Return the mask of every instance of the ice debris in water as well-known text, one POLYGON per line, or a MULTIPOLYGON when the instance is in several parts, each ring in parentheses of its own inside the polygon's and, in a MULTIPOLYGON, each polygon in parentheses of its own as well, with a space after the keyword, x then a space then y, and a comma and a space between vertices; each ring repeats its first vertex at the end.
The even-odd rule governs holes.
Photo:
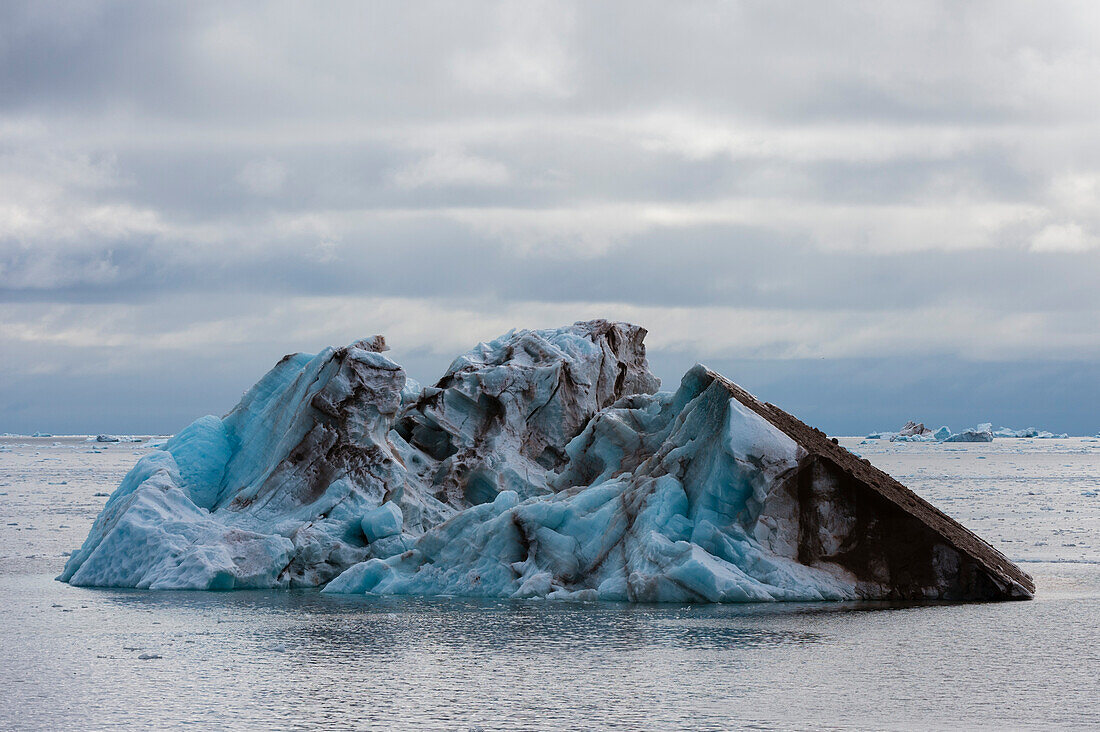
POLYGON ((72 554, 59 579, 79 585, 180 589, 322 586, 329 592, 663 601, 831 600, 865 597, 1027 597, 1033 589, 1029 578, 987 545, 880 472, 780 410, 758 401, 703 365, 690 369, 675 392, 658 392, 659 382, 648 370, 640 326, 596 320, 558 329, 510 332, 457 358, 434 386, 420 387, 386 356, 380 335, 316 355, 287 355, 223 418, 203 417, 139 460, 104 506, 83 546, 72 554))

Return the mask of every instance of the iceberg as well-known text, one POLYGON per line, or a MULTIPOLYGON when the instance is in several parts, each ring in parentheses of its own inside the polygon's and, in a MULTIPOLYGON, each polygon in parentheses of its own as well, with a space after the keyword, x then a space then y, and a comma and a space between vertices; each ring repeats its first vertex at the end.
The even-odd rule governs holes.
POLYGON ((1032 438, 1047 439, 1068 437, 1066 433, 1056 434, 1031 427, 1018 430, 1005 427, 994 430, 991 423, 984 423, 955 434, 946 426, 942 426, 934 432, 921 423, 909 421, 897 432, 874 432, 867 435, 865 439, 887 439, 892 442, 990 442, 995 438, 1032 438))
POLYGON ((924 424, 912 421, 908 421, 897 433, 886 433, 890 442, 933 442, 939 439, 930 429, 926 428, 924 424))
POLYGON ((917 423, 909 420, 896 435, 906 437, 910 437, 931 435, 932 431, 925 427, 924 423, 917 423))
POLYGON ((687 371, 675 392, 662 391, 646 360, 643 327, 594 319, 558 329, 512 331, 457 358, 434 386, 414 385, 388 357, 380 336, 316 354, 287 356, 256 384, 226 417, 203 417, 139 461, 104 506, 82 547, 71 556, 59 579, 78 585, 179 589, 323 587, 324 592, 663 602, 813 601, 859 599, 1016 599, 1033 595, 1032 579, 989 545, 891 478, 825 436, 700 364, 687 371))
POLYGON ((99 434, 94 437, 90 437, 85 440, 86 442, 105 443, 141 443, 143 438, 129 435, 119 435, 99 434))
POLYGON ((463 509, 493 499, 501 489, 528 496, 548 493, 552 468, 563 461, 566 443, 598 411, 626 394, 655 391, 660 382, 646 368, 641 327, 595 321, 557 330, 511 332, 456 359, 436 387, 410 390, 402 368, 382 355, 386 342, 378 336, 314 355, 296 354, 284 357, 226 417, 204 416, 139 461, 107 502, 82 547, 71 556, 59 578, 76 585, 177 589, 213 589, 321 586, 352 564, 405 546, 400 534, 371 544, 363 532, 363 516, 389 501, 401 509, 404 538, 417 536, 463 509))
POLYGON ((984 423, 975 427, 967 429, 959 433, 953 434, 945 439, 944 442, 956 443, 961 442, 970 442, 974 443, 985 442, 992 442, 994 438, 991 423, 984 423))
POLYGON ((1015 430, 1006 427, 1002 427, 993 432, 994 437, 999 438, 1028 438, 1051 439, 1059 438, 1062 439, 1069 437, 1067 433, 1055 433, 1031 427, 1025 429, 1015 430))
POLYGON ((1006 427, 1002 427, 992 432, 995 438, 1033 438, 1039 436, 1039 430, 1030 427, 1025 429, 1015 430, 1006 427))
POLYGON ((931 433, 927 434, 911 435, 906 435, 896 434, 890 437, 889 442, 935 442, 939 440, 931 433))

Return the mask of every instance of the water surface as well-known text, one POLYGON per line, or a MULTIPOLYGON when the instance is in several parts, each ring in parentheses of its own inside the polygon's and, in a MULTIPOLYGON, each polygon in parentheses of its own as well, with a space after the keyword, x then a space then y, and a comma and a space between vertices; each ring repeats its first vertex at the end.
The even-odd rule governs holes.
POLYGON ((1100 443, 1083 440, 1000 440, 990 445, 960 446, 845 442, 1001 548, 1036 577, 1040 595, 1032 602, 916 605, 879 603, 710 606, 636 606, 596 603, 332 597, 313 592, 151 592, 74 588, 52 581, 70 551, 79 545, 108 493, 146 447, 129 445, 96 446, 79 439, 0 438, 0 689, 0 729, 105 729, 115 726, 253 729, 362 728, 514 729, 519 728, 699 729, 759 728, 1094 728, 1100 725, 1100 497, 1100 443))

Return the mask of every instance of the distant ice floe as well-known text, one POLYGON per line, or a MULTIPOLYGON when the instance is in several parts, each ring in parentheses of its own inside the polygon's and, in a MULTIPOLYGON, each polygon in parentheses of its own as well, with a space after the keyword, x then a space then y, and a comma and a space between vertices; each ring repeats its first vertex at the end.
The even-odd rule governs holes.
POLYGON ((992 442, 994 438, 991 423, 984 423, 975 427, 966 429, 959 433, 952 434, 944 440, 944 442, 955 443, 961 442, 978 443, 985 443, 992 442))
POLYGON ((889 440, 893 442, 927 442, 936 440, 934 433, 923 424, 909 421, 896 433, 890 435, 889 440))
POLYGON ((1021 429, 1017 430, 1004 427, 994 430, 991 423, 983 423, 957 433, 953 432, 946 426, 942 426, 934 432, 921 423, 909 421, 897 432, 879 431, 868 433, 864 440, 888 440, 892 442, 992 442, 994 438, 1035 438, 1040 439, 1067 438, 1069 434, 1063 433, 1057 434, 1032 428, 1021 429))
MULTIPOLYGON (((123 435, 101 434, 93 435, 75 434, 61 435, 39 431, 32 434, 11 433, 11 432, 0 433, 0 438, 53 438, 69 440, 78 440, 82 438, 84 442, 93 443, 143 443, 147 438, 131 435, 123 435)), ((162 443, 168 438, 157 438, 162 443)), ((54 446, 61 446, 61 443, 53 443, 54 446)))
POLYGON ((1006 427, 1002 427, 992 432, 995 438, 1025 438, 1048 439, 1065 439, 1070 436, 1066 433, 1053 433, 1049 431, 1041 430, 1034 427, 1030 427, 1023 429, 1014 429, 1006 427))

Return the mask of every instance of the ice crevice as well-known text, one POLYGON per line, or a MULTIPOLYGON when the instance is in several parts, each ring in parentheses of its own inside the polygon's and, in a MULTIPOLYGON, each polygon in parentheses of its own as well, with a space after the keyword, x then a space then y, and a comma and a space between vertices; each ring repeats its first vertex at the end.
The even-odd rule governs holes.
MULTIPOLYGON (((59 579, 78 585, 175 589, 321 587, 326 592, 663 602, 820 601, 856 599, 1002 599, 1031 597, 1032 580, 993 548, 892 479, 781 410, 761 401, 700 364, 687 371, 675 391, 659 391, 660 382, 647 368, 643 327, 595 319, 556 329, 511 331, 458 357, 434 386, 419 387, 387 356, 380 336, 316 354, 286 356, 223 418, 204 416, 137 463, 108 500, 82 547, 71 556, 59 579)), ((909 431, 918 436, 930 431, 913 424, 909 431)))

